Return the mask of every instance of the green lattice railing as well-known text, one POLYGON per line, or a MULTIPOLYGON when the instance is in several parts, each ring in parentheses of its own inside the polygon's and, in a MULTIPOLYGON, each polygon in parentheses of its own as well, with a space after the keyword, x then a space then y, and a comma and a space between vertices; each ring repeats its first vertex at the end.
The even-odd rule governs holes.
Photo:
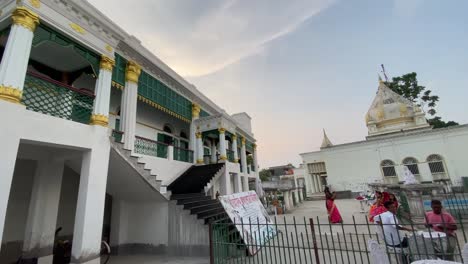
POLYGON ((134 149, 135 153, 152 156, 162 158, 167 158, 168 156, 168 145, 164 143, 145 138, 139 136, 135 136, 134 149))
POLYGON ((191 163, 193 163, 193 151, 191 150, 186 149, 182 148, 174 147, 174 160, 191 163))
POLYGON ((26 107, 26 109, 57 117, 82 123, 89 124, 94 102, 94 95, 92 91, 81 89, 77 89, 36 73, 28 72, 25 82, 23 92, 22 102, 26 107))

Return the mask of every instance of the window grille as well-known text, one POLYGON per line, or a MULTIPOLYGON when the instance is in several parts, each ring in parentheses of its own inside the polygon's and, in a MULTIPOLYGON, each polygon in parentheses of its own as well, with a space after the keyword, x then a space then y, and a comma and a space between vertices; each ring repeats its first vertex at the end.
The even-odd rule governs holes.
POLYGON ((393 161, 389 160, 385 160, 381 162, 381 166, 383 174, 386 177, 395 177, 397 176, 395 168, 395 164, 393 161))
POLYGON ((427 159, 427 161, 429 165, 430 170, 433 175, 436 174, 445 174, 446 170, 443 162, 443 158, 439 155, 433 154, 435 155, 430 155, 427 159))
POLYGON ((418 162, 415 158, 409 157, 407 158, 405 158, 402 163, 410 170, 413 175, 420 175, 419 169, 418 166, 418 162))

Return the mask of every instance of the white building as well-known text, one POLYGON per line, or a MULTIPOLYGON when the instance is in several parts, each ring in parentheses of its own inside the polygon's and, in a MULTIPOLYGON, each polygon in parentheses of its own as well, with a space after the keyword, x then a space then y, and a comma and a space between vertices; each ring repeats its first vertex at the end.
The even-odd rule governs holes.
POLYGON ((74 0, 5 0, 0 2, 0 122, 3 126, 0 130, 0 264, 13 262, 21 256, 26 259, 39 259, 39 263, 51 263, 55 228, 62 227, 59 237, 72 240, 71 263, 97 263, 102 239, 109 241, 114 251, 120 253, 149 253, 206 254, 208 249, 208 220, 227 217, 219 203, 213 199, 217 192, 222 195, 248 190, 248 179, 257 177, 256 140, 252 132, 251 119, 246 113, 229 115, 140 44, 140 41, 120 28, 86 1, 74 0), (247 163, 249 154, 253 162, 247 163))
POLYGON ((325 133, 322 145, 319 151, 300 154, 306 169, 305 177, 306 181, 307 197, 317 192, 322 192, 324 185, 330 185, 335 191, 345 191, 358 192, 368 190, 367 184, 371 182, 396 183, 403 181, 403 166, 407 166, 420 182, 437 182, 461 185, 461 177, 468 176, 468 125, 455 126, 441 129, 432 129, 427 122, 424 112, 420 108, 401 96, 395 93, 380 80, 377 94, 366 116, 366 124, 368 128, 368 135, 365 140, 337 145, 333 145, 325 133))

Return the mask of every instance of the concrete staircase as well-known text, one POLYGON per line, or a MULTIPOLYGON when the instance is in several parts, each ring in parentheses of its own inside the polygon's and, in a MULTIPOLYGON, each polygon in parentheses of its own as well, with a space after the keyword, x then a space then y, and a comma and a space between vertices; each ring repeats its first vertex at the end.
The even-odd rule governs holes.
POLYGON ((139 173, 141 177, 147 181, 153 188, 159 192, 161 192, 161 181, 157 179, 157 175, 151 173, 151 170, 145 168, 145 163, 139 161, 139 156, 133 155, 131 151, 123 148, 123 143, 118 142, 114 141, 113 137, 110 138, 111 144, 111 151, 114 151, 120 156, 127 161, 129 165, 139 173))
POLYGON ((171 200, 177 201, 177 205, 182 205, 184 210, 189 210, 191 215, 196 215, 198 219, 202 219, 206 225, 211 221, 225 220, 229 219, 224 209, 219 201, 208 196, 203 193, 189 193, 187 194, 176 194, 171 196, 171 200))

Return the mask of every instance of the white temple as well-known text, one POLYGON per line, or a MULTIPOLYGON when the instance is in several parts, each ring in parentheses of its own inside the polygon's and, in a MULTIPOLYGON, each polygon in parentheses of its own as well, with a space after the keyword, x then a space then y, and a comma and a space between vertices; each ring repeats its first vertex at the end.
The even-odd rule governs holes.
POLYGON ((425 114, 420 107, 390 89, 380 80, 377 92, 371 106, 365 116, 368 133, 366 140, 341 144, 333 144, 324 132, 323 140, 320 150, 300 154, 306 169, 305 175, 307 196, 323 191, 324 185, 330 185, 336 191, 360 192, 368 190, 367 184, 372 182, 393 183, 403 183, 405 166, 409 169, 418 181, 424 183, 436 182, 446 184, 461 185, 461 177, 468 176, 468 164, 466 160, 468 153, 468 125, 462 125, 439 129, 434 129, 428 124, 425 114))

